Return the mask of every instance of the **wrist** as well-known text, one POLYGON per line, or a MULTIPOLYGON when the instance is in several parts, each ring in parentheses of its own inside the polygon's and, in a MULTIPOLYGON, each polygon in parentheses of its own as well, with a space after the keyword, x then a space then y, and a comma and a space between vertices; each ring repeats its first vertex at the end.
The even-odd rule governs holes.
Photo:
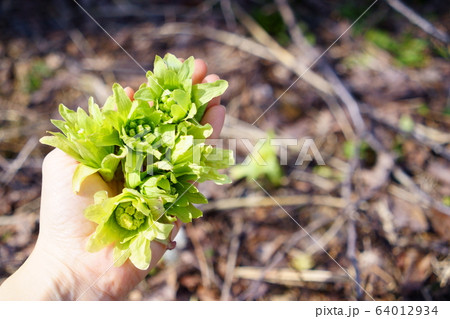
POLYGON ((44 251, 40 250, 36 247, 23 265, 0 286, 0 300, 71 300, 75 297, 70 288, 73 284, 73 277, 63 264, 54 259, 44 251))
MULTIPOLYGON (((84 256, 73 255, 62 249, 47 251, 46 249, 51 246, 47 241, 43 236, 41 244, 38 239, 37 247, 33 252, 30 264, 34 265, 38 269, 50 279, 46 286, 45 300, 116 300, 119 298, 97 287, 97 281, 102 281, 95 270, 95 266, 89 267, 83 262, 84 256)), ((85 255, 92 254, 85 251, 85 255)))

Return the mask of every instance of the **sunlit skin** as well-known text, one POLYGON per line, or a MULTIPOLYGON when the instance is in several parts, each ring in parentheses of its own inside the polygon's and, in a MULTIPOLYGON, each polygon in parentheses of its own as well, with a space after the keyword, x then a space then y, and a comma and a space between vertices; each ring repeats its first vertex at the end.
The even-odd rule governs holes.
MULTIPOLYGON (((129 260, 120 267, 113 266, 112 245, 96 253, 88 253, 85 248, 87 240, 96 228, 96 224, 86 219, 83 214, 84 209, 93 203, 93 194, 104 189, 110 194, 116 194, 120 189, 118 185, 108 184, 97 174, 92 175, 85 180, 79 193, 75 195, 72 189, 72 176, 79 163, 58 149, 54 149, 46 156, 43 163, 43 173, 39 237, 33 251, 24 264, 0 286, 0 300, 39 300, 60 299, 83 300, 119 300, 124 298, 148 273, 162 257, 167 247, 157 242, 151 243, 152 257, 149 269, 140 271, 129 260)), ((224 124, 225 107, 220 104, 220 96, 210 102, 200 124, 210 123, 214 130, 210 138, 217 139, 224 124)), ((220 78, 214 74, 207 75, 207 67, 204 61, 196 58, 192 83, 214 82, 220 78)), ((171 235, 172 241, 182 224, 177 221, 171 235)), ((134 90, 128 87, 124 89, 131 100, 133 98, 134 90)))

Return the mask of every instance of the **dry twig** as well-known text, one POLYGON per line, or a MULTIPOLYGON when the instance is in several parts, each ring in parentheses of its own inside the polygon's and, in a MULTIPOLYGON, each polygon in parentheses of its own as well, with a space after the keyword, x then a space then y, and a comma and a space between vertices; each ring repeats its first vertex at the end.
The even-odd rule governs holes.
POLYGON ((449 42, 449 36, 444 32, 434 27, 431 23, 411 9, 400 0, 385 0, 389 5, 399 13, 406 17, 410 22, 416 25, 421 28, 425 32, 446 44, 450 43, 449 42))
POLYGON ((240 244, 240 237, 242 232, 243 224, 241 218, 236 218, 233 222, 234 228, 233 226, 232 238, 230 244, 229 250, 226 267, 226 271, 223 285, 221 291, 221 300, 230 300, 230 291, 234 274, 234 272, 236 265, 237 256, 240 244))
POLYGON ((156 37, 165 37, 183 34, 192 35, 204 38, 208 38, 215 41, 220 42, 263 59, 270 61, 275 61, 274 57, 270 54, 264 46, 259 44, 252 40, 230 32, 219 30, 206 26, 202 26, 200 27, 194 24, 188 23, 167 23, 158 29, 157 33, 151 34, 156 37))
POLYGON ((327 94, 331 94, 333 92, 325 79, 313 71, 306 65, 301 62, 301 60, 282 47, 249 15, 235 3, 233 7, 237 17, 250 33, 256 41, 263 45, 281 64, 293 71, 305 81, 320 92, 327 94))
POLYGON ((16 158, 9 166, 6 172, 1 176, 0 180, 3 184, 7 184, 13 179, 17 172, 23 165, 29 156, 32 151, 33 151, 37 144, 38 140, 35 136, 34 136, 29 139, 28 140, 16 158))
POLYGON ((191 240, 194 247, 195 254, 199 263, 200 273, 201 273, 202 283, 203 287, 208 288, 211 286, 212 281, 214 277, 213 271, 208 264, 201 243, 200 243, 196 232, 194 228, 191 224, 186 224, 186 232, 191 240))
MULTIPOLYGON (((262 281, 267 272, 273 269, 283 260, 287 253, 305 237, 308 235, 302 228, 296 232, 284 243, 282 248, 278 249, 274 255, 270 259, 260 273, 260 277, 253 282, 247 290, 240 298, 242 300, 251 300, 255 299, 259 297, 257 294, 259 290, 262 281)), ((307 233, 312 233, 318 229, 324 226, 329 222, 329 218, 321 218, 313 221, 306 227, 307 233)))
MULTIPOLYGON (((437 154, 450 161, 450 153, 445 147, 423 134, 430 130, 429 128, 425 129, 421 128, 422 127, 416 124, 414 130, 410 132, 406 132, 400 129, 397 124, 389 122, 386 118, 379 114, 377 112, 374 108, 366 105, 361 105, 362 112, 371 119, 397 133, 402 135, 406 137, 411 137, 413 141, 414 141, 431 149, 437 154)), ((433 136, 438 136, 441 143, 450 143, 450 136, 447 134, 433 130, 433 136)))
POLYGON ((283 206, 304 206, 308 205, 321 206, 328 206, 338 208, 344 208, 347 204, 344 199, 325 195, 292 195, 290 196, 273 196, 273 199, 268 197, 259 196, 255 196, 239 198, 230 198, 213 201, 202 206, 202 210, 206 212, 213 210, 228 210, 249 207, 271 207, 280 205, 283 206))
MULTIPOLYGON (((365 124, 360 112, 358 104, 342 82, 328 63, 322 61, 322 63, 326 78, 331 86, 335 94, 339 97, 346 107, 359 138, 355 137, 348 122, 339 105, 333 96, 325 96, 323 97, 342 129, 348 139, 352 135, 352 140, 356 140, 356 152, 351 161, 343 182, 341 186, 341 196, 348 204, 343 210, 347 218, 347 256, 350 260, 352 264, 356 274, 355 278, 357 298, 360 299, 362 295, 359 267, 355 252, 356 248, 356 236, 355 223, 356 205, 351 201, 352 187, 352 179, 356 170, 359 166, 359 156, 360 138, 365 136, 367 132, 365 124)), ((285 23, 289 28, 289 32, 294 43, 301 50, 312 59, 320 56, 317 51, 306 40, 296 22, 294 13, 286 0, 276 0, 285 23)), ((322 237, 319 241, 322 247, 334 237, 344 223, 344 219, 338 219, 333 225, 322 237)), ((317 246, 310 246, 316 249, 309 252, 318 250, 317 246)))
MULTIPOLYGON (((307 282, 324 283, 348 282, 348 277, 341 274, 336 274, 330 271, 320 270, 304 270, 300 272, 299 271, 287 268, 283 268, 279 269, 275 269, 265 272, 262 279, 267 282, 289 286, 296 286, 303 287, 307 282)), ((252 267, 239 267, 235 269, 235 277, 245 279, 258 280, 264 272, 264 268, 252 267)))

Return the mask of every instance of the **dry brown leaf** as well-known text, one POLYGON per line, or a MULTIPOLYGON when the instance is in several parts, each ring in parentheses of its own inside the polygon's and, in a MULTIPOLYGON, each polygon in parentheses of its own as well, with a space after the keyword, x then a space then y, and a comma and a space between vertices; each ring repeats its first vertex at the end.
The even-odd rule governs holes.
POLYGON ((433 257, 432 254, 423 255, 413 248, 412 248, 401 254, 398 261, 399 267, 403 274, 402 279, 402 286, 405 291, 410 291, 418 289, 421 287, 423 282, 429 277, 432 272, 431 262, 433 257))
POLYGON ((428 223, 425 214, 420 206, 406 201, 400 198, 394 197, 393 200, 392 211, 394 215, 394 225, 398 228, 410 228, 414 232, 425 232, 428 228, 428 223))
POLYGON ((436 232, 443 240, 450 241, 450 216, 444 214, 435 209, 431 209, 430 219, 432 227, 436 232))

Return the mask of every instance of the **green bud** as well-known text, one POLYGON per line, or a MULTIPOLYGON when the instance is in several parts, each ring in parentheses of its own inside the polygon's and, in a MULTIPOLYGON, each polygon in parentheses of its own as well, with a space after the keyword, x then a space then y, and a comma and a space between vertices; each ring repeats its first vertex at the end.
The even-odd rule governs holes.
POLYGON ((165 112, 170 112, 171 108, 172 105, 176 103, 176 101, 174 100, 172 91, 168 90, 165 90, 162 95, 160 99, 160 102, 158 103, 159 109, 165 112))
POLYGON ((125 229, 130 230, 135 230, 141 226, 144 222, 146 217, 142 212, 136 210, 134 206, 133 207, 129 201, 125 203, 120 203, 117 207, 114 212, 115 218, 119 226, 125 229))
POLYGON ((128 206, 125 210, 125 214, 132 216, 135 214, 135 210, 133 206, 128 206))
POLYGON ((136 210, 135 211, 134 218, 137 220, 144 220, 146 216, 141 212, 136 210))
POLYGON ((118 215, 124 214, 124 212, 125 212, 123 207, 119 206, 116 208, 116 214, 120 214, 118 215))
POLYGON ((131 137, 133 137, 139 140, 145 141, 147 139, 145 138, 147 134, 151 133, 152 129, 151 125, 144 119, 137 119, 139 120, 129 121, 125 127, 126 134, 131 137))

